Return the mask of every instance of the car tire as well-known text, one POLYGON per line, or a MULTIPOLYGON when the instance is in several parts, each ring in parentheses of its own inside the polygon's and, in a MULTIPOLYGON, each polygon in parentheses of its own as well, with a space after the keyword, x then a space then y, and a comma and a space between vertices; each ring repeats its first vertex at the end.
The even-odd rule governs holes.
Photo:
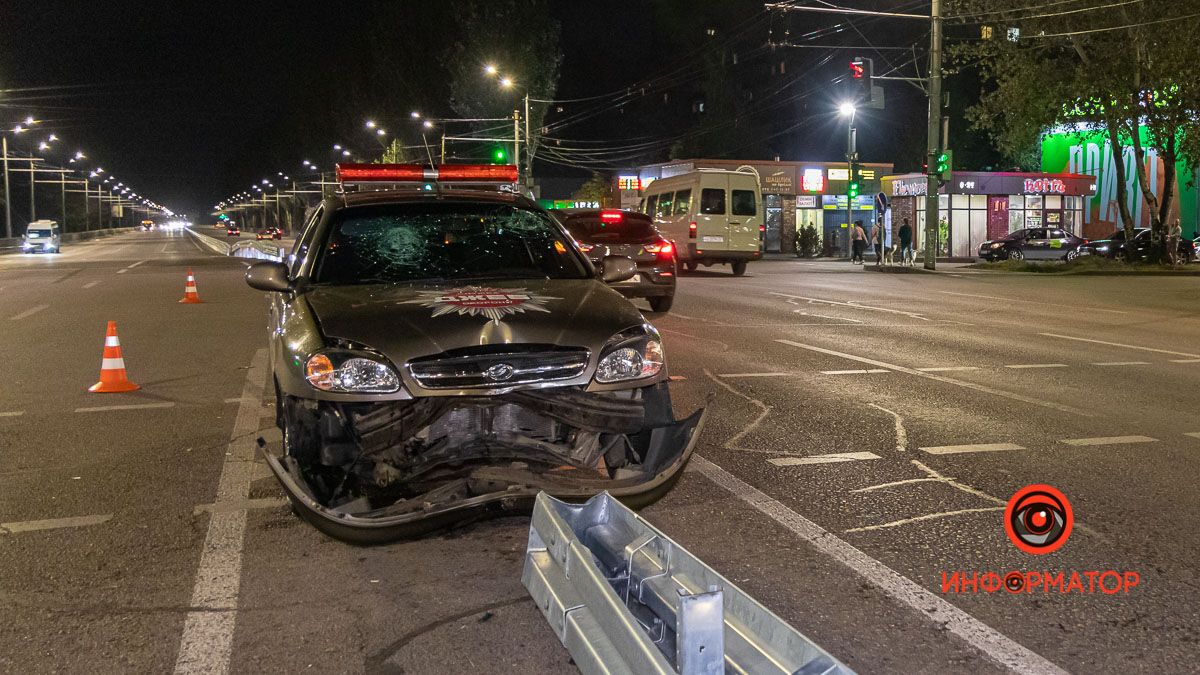
POLYGON ((1072 250, 1068 251, 1064 259, 1067 262, 1071 262, 1079 258, 1079 252, 1076 248, 1072 250))
POLYGON ((674 295, 659 296, 648 298, 648 300, 652 310, 657 313, 664 313, 669 312, 673 304, 674 295))
POLYGON ((736 261, 731 264, 731 269, 734 276, 744 276, 747 266, 747 261, 736 261))
POLYGON ((1008 251, 1007 256, 1009 260, 1020 261, 1024 260, 1025 257, 1023 253, 1020 249, 1015 249, 1008 251))

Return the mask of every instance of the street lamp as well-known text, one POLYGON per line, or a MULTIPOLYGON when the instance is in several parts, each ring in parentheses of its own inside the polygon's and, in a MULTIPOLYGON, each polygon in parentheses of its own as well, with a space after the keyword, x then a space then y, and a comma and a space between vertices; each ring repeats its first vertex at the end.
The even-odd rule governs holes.
POLYGON ((499 72, 496 66, 492 64, 486 65, 484 70, 487 75, 495 75, 499 72))
POLYGON ((857 158, 856 143, 856 130, 854 126, 854 121, 857 108, 853 102, 845 101, 840 104, 838 108, 840 115, 848 118, 848 128, 846 157, 847 163, 846 198, 847 202, 846 211, 847 243, 848 249, 852 249, 855 232, 852 220, 853 198, 850 187, 854 180, 853 167, 857 158))

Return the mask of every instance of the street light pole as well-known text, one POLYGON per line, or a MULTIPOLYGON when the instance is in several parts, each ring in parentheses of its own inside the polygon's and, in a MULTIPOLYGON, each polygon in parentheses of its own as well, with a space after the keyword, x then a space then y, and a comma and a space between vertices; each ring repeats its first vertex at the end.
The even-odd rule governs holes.
POLYGON ((532 191, 533 184, 532 171, 533 149, 532 138, 530 132, 530 98, 527 91, 524 97, 524 115, 525 137, 526 148, 525 165, 525 178, 527 190, 532 191))
POLYGON ((846 218, 848 237, 848 247, 853 248, 853 241, 856 234, 852 220, 852 210, 853 206, 849 188, 854 179, 853 172, 853 164, 856 152, 856 133, 854 122, 856 109, 852 107, 849 116, 846 157, 847 161, 846 218))
POLYGON ((940 145, 942 70, 942 29, 941 0, 932 0, 929 87, 927 133, 927 174, 925 211, 926 217, 924 257, 924 269, 934 270, 936 266, 935 260, 939 233, 939 214, 938 177, 936 168, 940 145))
POLYGON ((520 163, 520 128, 519 124, 520 120, 520 116, 519 111, 514 110, 512 115, 513 123, 514 145, 514 158, 515 162, 519 167, 520 163))
POLYGON ((0 151, 3 157, 3 173, 4 187, 5 209, 5 226, 6 238, 13 238, 12 225, 11 202, 11 195, 9 177, 9 166, 7 134, 0 137, 0 151))

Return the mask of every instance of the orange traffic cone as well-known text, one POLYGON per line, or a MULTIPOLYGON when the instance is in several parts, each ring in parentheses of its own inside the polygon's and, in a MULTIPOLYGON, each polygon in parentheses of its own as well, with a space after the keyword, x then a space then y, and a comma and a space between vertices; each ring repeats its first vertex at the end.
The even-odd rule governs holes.
POLYGON ((115 322, 108 321, 99 382, 89 388, 89 392, 100 393, 116 393, 133 391, 141 388, 127 379, 115 322))
POLYGON ((197 287, 195 281, 191 268, 189 268, 185 287, 185 295, 178 303, 191 304, 197 304, 202 302, 198 295, 197 287))

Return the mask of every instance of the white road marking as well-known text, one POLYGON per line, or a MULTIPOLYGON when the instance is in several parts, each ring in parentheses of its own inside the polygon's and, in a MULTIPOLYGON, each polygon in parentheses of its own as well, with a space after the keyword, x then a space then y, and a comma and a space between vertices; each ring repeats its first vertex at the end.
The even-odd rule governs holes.
POLYGON ((86 283, 83 287, 84 289, 88 289, 93 287, 99 284, 101 282, 97 281, 93 281, 86 283))
POLYGON ((14 411, 0 412, 0 417, 16 417, 21 416, 26 412, 22 410, 23 411, 14 411))
POLYGON ((153 409, 171 408, 176 404, 167 400, 166 402, 160 402, 137 404, 111 405, 107 406, 85 407, 75 408, 74 413, 87 413, 126 410, 153 409))
POLYGON ((1172 363, 1200 363, 1200 358, 1196 359, 1174 359, 1168 360, 1172 363))
POLYGON ((1070 367, 1066 364, 1056 363, 1046 363, 1044 364, 1023 364, 1005 365, 1004 368, 1015 369, 1035 369, 1058 368, 1070 367))
POLYGON ((232 397, 224 399, 224 403, 240 403, 246 400, 240 397, 232 397))
POLYGON ((754 420, 723 444, 723 448, 737 450, 749 450, 736 445, 742 438, 750 433, 769 415, 773 408, 760 401, 742 393, 733 387, 716 377, 709 370, 704 369, 706 376, 719 386, 749 402, 760 411, 754 420))
POLYGON ((918 449, 926 453, 940 455, 970 453, 1005 451, 1013 451, 1027 449, 1022 446, 1010 443, 986 443, 982 444, 970 444, 939 446, 923 447, 918 449))
POLYGON ((0 523, 0 535, 34 531, 91 526, 106 522, 112 518, 112 514, 40 520, 0 523))
POLYGON ((907 449, 907 433, 900 415, 893 411, 873 403, 867 404, 890 415, 894 418, 895 442, 895 448, 898 453, 904 453, 907 449))
POLYGON ((852 490, 849 492, 856 493, 870 492, 876 490, 910 484, 929 482, 945 482, 942 478, 931 477, 922 478, 908 479, 869 486, 852 490))
POLYGON ((798 296, 775 292, 769 294, 797 300, 802 300, 812 303, 819 303, 856 309, 888 313, 906 316, 907 317, 924 321, 930 321, 930 319, 918 313, 895 309, 878 307, 860 304, 852 301, 847 302, 827 300, 802 296, 798 296))
POLYGON ((1188 432, 1183 435, 1187 436, 1200 439, 1200 432, 1188 432))
POLYGON ((766 377, 784 377, 797 375, 797 373, 781 372, 763 372, 761 373, 734 373, 718 374, 717 377, 726 378, 743 378, 766 377))
POLYGON ((1093 417, 1094 413, 1084 410, 1047 401, 1037 399, 971 382, 951 378, 931 373, 922 372, 918 370, 824 348, 783 339, 775 339, 776 342, 807 350, 843 358, 875 366, 909 374, 986 393, 1064 412, 1083 417, 1093 417))
POLYGON ((658 328, 661 333, 675 334, 699 340, 711 342, 721 345, 724 351, 729 351, 730 347, 727 343, 710 338, 703 337, 664 328, 658 328))
POLYGON ((117 271, 118 274, 122 274, 146 262, 145 260, 140 260, 128 266, 117 271))
POLYGON ((1150 362, 1140 361, 1116 361, 1114 362, 1096 362, 1091 365, 1100 366, 1121 366, 1144 365, 1150 365, 1150 362))
POLYGON ((1130 313, 1126 311, 1095 307, 1084 307, 1076 305, 1070 305, 1049 303, 1038 301, 1023 300, 997 296, 964 293, 944 291, 937 291, 938 293, 957 296, 996 300, 1012 303, 1031 304, 1041 306, 1067 307, 1075 309, 1088 309, 1094 311, 1099 311, 1120 314, 1127 314, 1130 313))
POLYGON ((289 504, 287 498, 259 498, 206 504, 196 505, 192 514, 197 515, 203 513, 225 513, 240 510, 275 508, 289 504))
POLYGON ((1128 436, 1100 437, 1071 439, 1063 439, 1058 442, 1075 446, 1095 446, 1157 442, 1158 439, 1145 436, 1132 435, 1128 436))
POLYGON ((853 533, 892 528, 914 523, 960 515, 987 512, 1003 511, 1007 507, 995 506, 964 509, 928 514, 889 522, 880 524, 847 529, 844 533, 853 533))
MULTIPOLYGON (((210 518, 190 605, 197 610, 187 613, 174 673, 228 673, 237 611, 247 512, 244 508, 230 511, 214 511, 210 518)), ((254 437, 259 425, 259 412, 266 379, 266 350, 260 349, 255 354, 246 377, 240 404, 232 431, 213 504, 217 507, 229 502, 247 501, 256 466, 254 437)))
POLYGON ((871 452, 849 452, 845 453, 835 453, 803 457, 789 457, 773 458, 766 460, 776 466, 791 466, 821 464, 835 463, 866 460, 881 459, 881 457, 871 452))
POLYGON ((821 374, 830 375, 840 375, 861 374, 884 373, 891 372, 885 369, 862 369, 856 370, 853 369, 849 370, 840 370, 820 371, 821 374))
POLYGON ((948 367, 936 367, 918 368, 917 370, 921 372, 947 372, 970 371, 977 370, 979 367, 965 366, 952 366, 948 367))
POLYGON ((1200 359, 1200 355, 1195 354, 1134 345, 1064 335, 1052 333, 1039 333, 1039 335, 1061 339, 1092 343, 1157 353, 1200 359))
POLYGON ((949 631, 996 663, 1015 672, 1066 674, 1061 668, 992 628, 949 602, 905 577, 828 531, 704 458, 696 455, 687 468, 700 473, 750 506, 781 525, 825 555, 842 564, 885 593, 930 620, 938 629, 949 631))
POLYGON ((9 318, 14 321, 24 319, 46 309, 50 306, 45 304, 32 307, 9 318))

